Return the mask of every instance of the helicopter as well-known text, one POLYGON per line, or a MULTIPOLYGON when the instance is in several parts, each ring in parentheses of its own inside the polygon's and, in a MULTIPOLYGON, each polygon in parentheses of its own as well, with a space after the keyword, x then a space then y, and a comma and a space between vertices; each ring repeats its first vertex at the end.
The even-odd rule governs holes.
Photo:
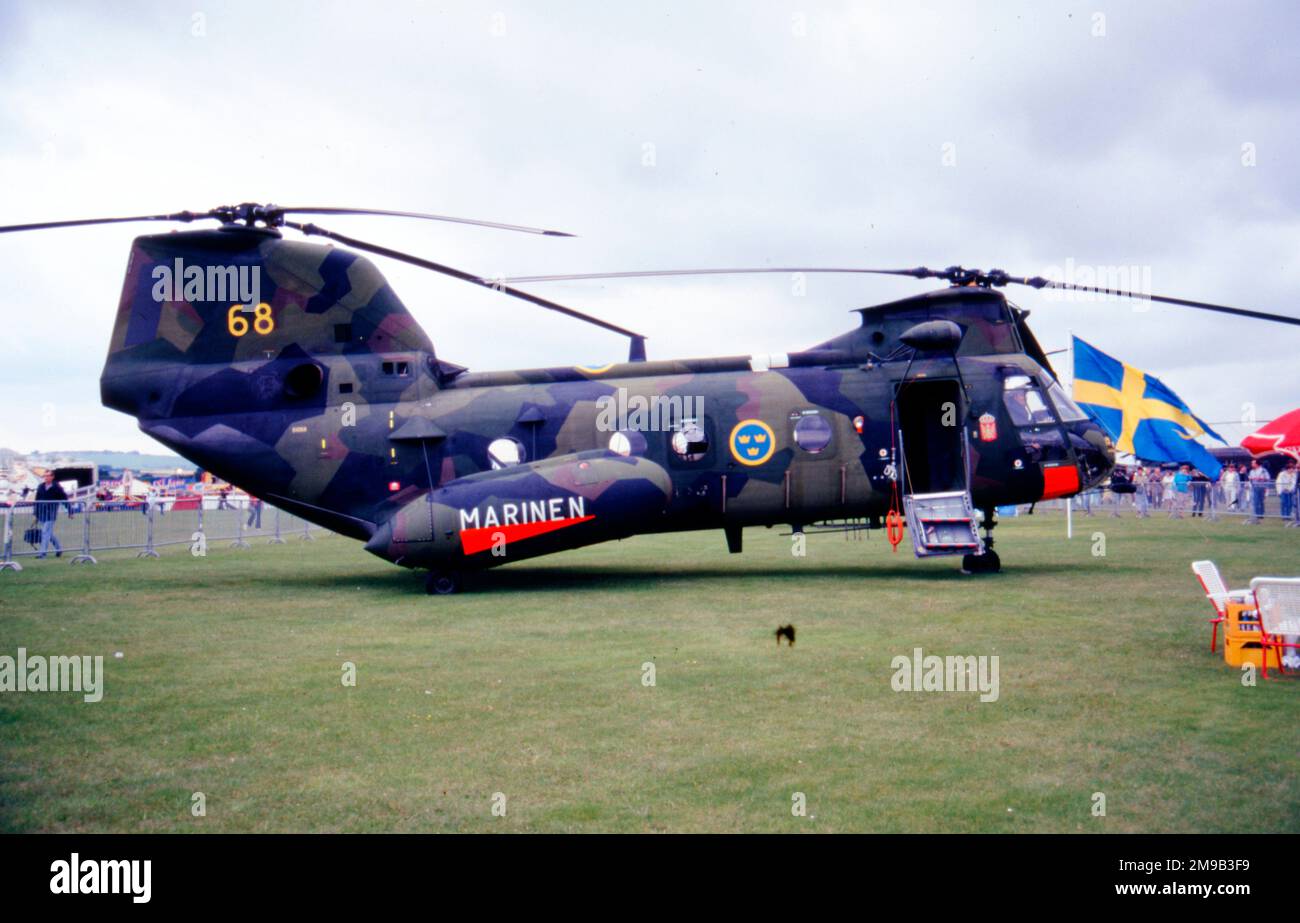
POLYGON ((996 573, 1002 566, 993 541, 997 507, 1072 496, 1102 483, 1116 462, 1111 438, 1065 392, 1020 309, 1000 291, 1010 283, 1136 298, 1292 324, 1300 319, 1214 304, 976 269, 756 268, 592 273, 491 279, 289 218, 302 215, 384 215, 458 223, 547 236, 573 236, 561 231, 415 212, 244 204, 203 211, 0 226, 0 233, 111 223, 218 221, 218 227, 141 236, 133 240, 101 382, 102 404, 136 418, 141 430, 202 468, 293 514, 364 543, 365 550, 403 567, 425 570, 429 594, 455 593, 466 575, 506 563, 645 533, 720 529, 730 553, 742 553, 744 527, 788 525, 792 530, 883 527, 895 551, 908 533, 916 556, 960 556, 963 573, 996 573), (515 287, 524 283, 661 276, 794 272, 892 275, 948 282, 944 288, 857 310, 858 326, 806 349, 770 356, 745 355, 675 360, 648 360, 644 335, 515 287), (366 253, 402 261, 514 297, 629 338, 628 361, 599 366, 474 371, 443 358, 366 253), (285 239, 285 228, 331 243, 285 239))

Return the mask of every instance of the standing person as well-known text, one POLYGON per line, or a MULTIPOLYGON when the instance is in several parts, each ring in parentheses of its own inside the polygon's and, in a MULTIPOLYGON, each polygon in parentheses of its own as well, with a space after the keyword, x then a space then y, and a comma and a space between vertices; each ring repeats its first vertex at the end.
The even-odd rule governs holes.
POLYGON ((1176 501, 1174 496, 1175 488, 1175 470, 1170 470, 1165 473, 1161 480, 1162 506, 1172 509, 1176 501))
POLYGON ((1172 475, 1171 508, 1170 519, 1183 518, 1183 511, 1187 505, 1191 477, 1189 465, 1184 464, 1178 469, 1177 473, 1172 475))
POLYGON ((1272 480, 1267 470, 1256 460, 1252 460, 1248 478, 1250 489, 1252 508, 1252 517, 1247 520, 1247 524, 1259 524, 1265 515, 1265 501, 1268 485, 1272 480))
POLYGON ((1224 468, 1220 481, 1223 491, 1225 508, 1230 509, 1235 508, 1238 496, 1240 483, 1236 470, 1231 464, 1224 468))
POLYGON ((1207 496, 1211 487, 1210 479, 1198 469, 1194 469, 1191 476, 1192 506, 1192 516, 1204 518, 1204 512, 1207 496))
POLYGON ((1110 481, 1113 506, 1111 513, 1112 518, 1120 518, 1120 508, 1124 495, 1134 492, 1133 481, 1125 468, 1117 467, 1112 472, 1110 481))
POLYGON ((229 490, 228 486, 220 489, 219 494, 218 510, 225 510, 232 509, 228 502, 229 490))
POLYGON ((53 470, 45 472, 42 484, 37 488, 35 496, 35 518, 40 527, 40 544, 37 558, 45 558, 52 543, 54 547, 56 558, 62 556, 62 547, 54 531, 60 502, 67 508, 70 518, 73 514, 71 506, 68 502, 68 498, 61 485, 55 483, 53 470))
POLYGON ((250 494, 249 503, 249 514, 246 527, 251 528, 261 529, 261 520, 263 501, 259 498, 250 494))
POLYGON ((1295 487, 1293 491, 1293 500, 1292 504, 1293 520, 1289 525, 1293 527, 1300 527, 1300 468, 1293 468, 1296 476, 1295 487))
POLYGON ((1149 518, 1148 473, 1145 468, 1139 465, 1134 476, 1134 483, 1135 489, 1134 500, 1137 518, 1149 518))
POLYGON ((1288 462, 1286 467, 1277 477, 1276 486, 1281 505, 1281 517, 1285 520, 1291 517, 1293 504, 1294 505, 1297 480, 1296 466, 1295 462, 1288 462))

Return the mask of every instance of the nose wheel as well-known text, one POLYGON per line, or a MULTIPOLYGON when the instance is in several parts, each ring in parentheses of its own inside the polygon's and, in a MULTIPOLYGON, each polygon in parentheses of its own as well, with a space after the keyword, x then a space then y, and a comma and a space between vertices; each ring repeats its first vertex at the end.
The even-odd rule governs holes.
POLYGON ((972 555, 968 554, 963 556, 961 569, 963 574, 1000 573, 1000 558, 993 548, 994 541, 991 533, 996 523, 996 511, 992 508, 983 510, 984 541, 985 553, 981 555, 972 555))
POLYGON ((988 550, 982 555, 963 555, 961 571, 966 574, 995 573, 1000 572, 1000 559, 996 551, 988 550))

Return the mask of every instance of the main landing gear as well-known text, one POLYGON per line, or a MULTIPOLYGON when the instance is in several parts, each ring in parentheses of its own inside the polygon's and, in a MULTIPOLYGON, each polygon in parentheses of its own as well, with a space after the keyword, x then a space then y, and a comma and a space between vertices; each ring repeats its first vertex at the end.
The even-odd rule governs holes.
POLYGON ((461 586, 461 576, 458 572, 434 570, 428 573, 425 584, 427 593, 431 595, 449 595, 458 592, 461 586))
POLYGON ((992 531, 995 525, 995 510, 991 508, 983 510, 983 526, 985 533, 983 541, 986 552, 982 555, 972 555, 968 554, 963 556, 961 570, 965 574, 996 573, 1000 571, 1000 558, 993 548, 994 541, 992 535, 992 531))

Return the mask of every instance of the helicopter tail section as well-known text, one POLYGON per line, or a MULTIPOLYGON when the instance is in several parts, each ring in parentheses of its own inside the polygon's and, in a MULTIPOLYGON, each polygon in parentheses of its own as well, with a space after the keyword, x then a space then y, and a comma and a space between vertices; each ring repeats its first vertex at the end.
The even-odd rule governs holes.
MULTIPOLYGON (((168 400, 181 394, 137 389, 135 381, 152 370, 167 369, 192 386, 226 368, 240 368, 255 395, 267 396, 266 374, 258 374, 266 363, 317 361, 323 378, 330 360, 382 352, 420 353, 432 358, 434 347, 375 266, 366 258, 328 246, 284 240, 273 230, 229 226, 219 229, 145 236, 134 241, 101 384, 106 405, 143 418, 169 412, 168 400)), ((315 376, 299 371, 298 380, 281 382, 280 395, 288 402, 301 399, 315 376)))
MULTIPOLYGON (((134 242, 101 383, 102 403, 137 418, 141 429, 205 469, 262 496, 277 495, 366 518, 379 498, 352 494, 338 485, 348 480, 344 467, 363 465, 367 446, 375 467, 389 464, 386 413, 369 413, 367 408, 429 398, 438 386, 432 343, 369 259, 331 246, 284 240, 276 230, 230 225, 217 229, 144 236, 134 242), (358 423, 341 431, 339 414, 354 413, 358 423)), ((366 480, 385 484, 393 475, 383 476, 366 480)))

